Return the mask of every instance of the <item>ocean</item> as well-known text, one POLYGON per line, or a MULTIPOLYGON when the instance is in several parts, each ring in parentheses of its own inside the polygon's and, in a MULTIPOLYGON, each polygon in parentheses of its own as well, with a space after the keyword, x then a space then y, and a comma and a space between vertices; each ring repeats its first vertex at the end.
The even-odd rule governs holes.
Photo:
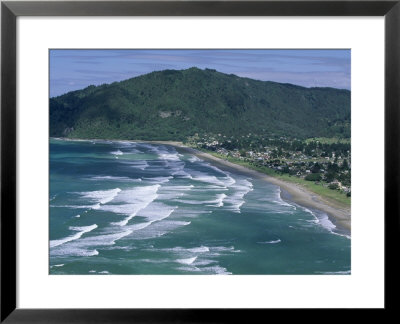
POLYGON ((167 275, 202 275, 225 274, 296 275, 351 274, 351 238, 338 230, 325 214, 307 209, 281 197, 280 188, 263 180, 224 170, 191 154, 178 152, 173 146, 134 142, 95 140, 78 141, 50 139, 49 242, 49 273, 53 275, 144 275, 148 274, 167 275))

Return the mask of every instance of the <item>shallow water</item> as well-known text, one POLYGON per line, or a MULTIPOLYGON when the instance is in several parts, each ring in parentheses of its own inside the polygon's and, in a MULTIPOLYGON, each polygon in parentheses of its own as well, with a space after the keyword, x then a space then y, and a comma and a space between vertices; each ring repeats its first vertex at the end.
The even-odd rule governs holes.
POLYGON ((281 274, 350 274, 350 237, 335 231, 335 227, 323 213, 316 213, 281 199, 280 188, 267 182, 224 171, 190 154, 180 154, 171 146, 142 143, 133 143, 113 141, 67 141, 50 139, 50 222, 49 226, 50 246, 50 274, 281 274))

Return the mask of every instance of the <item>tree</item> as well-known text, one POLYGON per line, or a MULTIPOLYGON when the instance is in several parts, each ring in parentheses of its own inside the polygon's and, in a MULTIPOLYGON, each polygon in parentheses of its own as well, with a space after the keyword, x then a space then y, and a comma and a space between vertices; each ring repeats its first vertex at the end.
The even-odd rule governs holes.
POLYGON ((321 167, 319 163, 317 162, 312 166, 311 171, 313 173, 319 173, 321 169, 321 167))
POLYGON ((335 163, 329 163, 328 166, 328 171, 331 171, 335 173, 339 171, 339 166, 335 163))
POLYGON ((328 188, 334 190, 340 189, 339 188, 339 187, 338 183, 332 183, 328 185, 328 188))
POLYGON ((310 181, 321 181, 322 179, 321 175, 318 173, 310 173, 312 174, 308 174, 305 178, 305 180, 310 181))
POLYGON ((325 176, 325 181, 327 182, 331 182, 335 180, 336 174, 333 172, 327 172, 325 176))
POLYGON ((346 159, 344 159, 341 167, 343 170, 348 170, 349 168, 348 163, 346 159))

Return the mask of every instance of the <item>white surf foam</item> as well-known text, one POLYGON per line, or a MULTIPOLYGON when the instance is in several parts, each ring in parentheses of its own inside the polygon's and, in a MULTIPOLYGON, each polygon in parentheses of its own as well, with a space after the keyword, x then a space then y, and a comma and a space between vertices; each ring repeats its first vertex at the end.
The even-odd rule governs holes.
POLYGON ((138 143, 136 142, 124 140, 120 140, 118 141, 114 141, 114 143, 119 145, 121 147, 136 147, 138 143))
POLYGON ((143 177, 143 181, 144 179, 147 183, 148 182, 156 184, 163 184, 169 182, 169 181, 174 178, 172 176, 169 176, 165 177, 150 177, 152 178, 147 177, 143 177))
MULTIPOLYGON (((185 204, 192 205, 204 205, 208 204, 215 203, 215 200, 209 200, 205 201, 201 200, 197 200, 181 199, 175 199, 174 201, 185 204)), ((209 204, 208 206, 210 206, 209 204)))
MULTIPOLYGON (((186 195, 188 197, 177 199, 174 200, 174 201, 190 205, 202 205, 212 207, 220 207, 224 206, 224 201, 227 197, 228 196, 224 193, 220 193, 216 194, 216 198, 211 200, 207 199, 206 201, 203 196, 203 200, 199 199, 187 199, 192 196, 187 194, 186 195)), ((197 192, 207 192, 208 190, 209 189, 191 188, 192 191, 197 192)), ((197 196, 197 195, 193 197, 195 198, 197 197, 202 198, 202 196, 197 196)), ((225 189, 221 189, 219 191, 223 190, 225 189)))
POLYGON ((202 160, 197 157, 193 155, 194 156, 192 156, 187 160, 190 161, 192 163, 194 163, 200 161, 204 161, 202 160))
POLYGON ((95 201, 101 204, 105 204, 113 200, 118 194, 122 190, 119 188, 114 188, 116 189, 104 190, 97 191, 81 192, 77 194, 81 195, 84 198, 90 199, 95 201))
POLYGON ((138 182, 142 181, 140 178, 134 179, 127 177, 109 176, 94 176, 90 178, 87 179, 90 180, 98 181, 101 180, 119 181, 126 182, 138 182))
POLYGON ((144 208, 137 213, 138 216, 146 217, 149 221, 158 221, 166 218, 170 216, 174 211, 177 207, 176 206, 174 207, 166 205, 162 203, 156 202, 154 202, 150 204, 145 208, 144 208))
POLYGON ((201 246, 192 248, 178 247, 180 246, 172 248, 167 248, 161 249, 159 250, 170 252, 177 253, 181 255, 188 254, 199 253, 203 253, 208 252, 211 250, 206 246, 201 246))
POLYGON ((281 242, 281 240, 279 239, 277 240, 268 241, 262 242, 257 242, 260 244, 276 244, 281 242))
POLYGON ((119 193, 118 197, 115 198, 113 202, 114 204, 105 205, 101 206, 101 210, 109 211, 115 213, 129 215, 125 219, 119 222, 113 223, 115 225, 124 226, 136 215, 138 211, 148 206, 151 202, 157 198, 157 192, 161 185, 153 185, 149 186, 136 187, 129 190, 125 190, 119 193))
POLYGON ((191 265, 187 266, 181 266, 176 268, 176 270, 178 270, 188 272, 200 272, 201 270, 201 269, 195 266, 191 265))
POLYGON ((76 240, 67 244, 55 247, 50 251, 51 255, 60 256, 94 256, 100 254, 97 250, 98 247, 114 245, 115 242, 132 233, 131 229, 121 232, 113 233, 109 233, 98 235, 81 238, 80 240, 76 240))
POLYGON ((245 203, 244 196, 249 192, 253 190, 253 184, 249 181, 246 179, 240 179, 242 180, 238 180, 235 184, 230 187, 234 192, 224 199, 226 203, 230 204, 231 205, 226 207, 234 212, 239 213, 241 212, 241 206, 245 203))
POLYGON ((233 247, 235 246, 224 247, 226 246, 212 246, 214 247, 210 247, 210 251, 213 252, 227 252, 238 253, 242 251, 238 250, 237 250, 233 247))
POLYGON ((63 244, 62 246, 56 247, 50 251, 50 255, 53 256, 77 256, 86 257, 95 256, 99 254, 99 253, 96 249, 92 250, 85 249, 72 247, 65 245, 65 249, 64 246, 63 244))
POLYGON ((88 237, 77 242, 75 243, 75 247, 80 248, 96 247, 103 246, 114 245, 116 241, 117 241, 131 234, 133 230, 129 229, 122 232, 112 233, 88 237))
POLYGON ((224 205, 223 200, 228 196, 225 194, 218 194, 217 196, 216 203, 216 207, 222 207, 224 205))
POLYGON ((200 192, 209 191, 228 191, 229 189, 227 187, 221 186, 208 185, 208 186, 195 187, 193 190, 194 191, 200 192))
POLYGON ((334 235, 345 237, 348 239, 351 239, 351 236, 341 233, 339 233, 335 231, 336 227, 330 220, 327 214, 325 213, 318 213, 318 215, 312 211, 302 206, 300 206, 303 210, 311 214, 314 218, 314 220, 308 221, 306 222, 311 222, 316 224, 322 227, 327 230, 334 235))
POLYGON ((227 176, 223 178, 220 178, 222 182, 223 182, 226 187, 229 187, 235 184, 236 182, 237 181, 233 178, 229 176, 227 176))
POLYGON ((100 207, 100 203, 93 205, 50 205, 50 207, 57 208, 63 208, 80 209, 99 209, 100 207))
POLYGON ((166 185, 168 186, 163 186, 162 190, 169 191, 186 191, 190 190, 195 187, 192 185, 185 185, 181 186, 169 185, 171 186, 166 185))
POLYGON ((153 223, 152 221, 148 221, 150 222, 145 222, 132 225, 129 226, 129 229, 133 231, 135 231, 143 229, 147 227, 153 223))
POLYGON ((318 220, 321 225, 322 226, 330 231, 332 231, 337 227, 329 220, 328 215, 324 214, 319 217, 318 216, 318 220))
POLYGON ((94 251, 77 251, 77 255, 80 256, 95 256, 99 254, 100 253, 96 250, 92 250, 94 251))
POLYGON ((217 194, 217 195, 215 200, 204 201, 200 201, 182 200, 179 201, 190 204, 206 204, 206 206, 216 207, 220 207, 224 206, 223 200, 227 197, 227 195, 222 193, 223 194, 217 194))
POLYGON ((65 243, 79 239, 82 235, 91 231, 98 227, 97 224, 92 224, 94 225, 79 227, 70 227, 71 230, 78 231, 78 233, 72 235, 62 239, 56 240, 51 240, 50 243, 50 248, 55 247, 65 243))
POLYGON ((179 226, 186 226, 191 224, 191 222, 189 221, 178 221, 176 220, 172 221, 173 220, 169 221, 170 226, 171 225, 174 225, 178 227, 179 226))
POLYGON ((95 210, 100 209, 101 205, 100 207, 100 203, 96 204, 90 207, 90 209, 94 209, 95 210))
MULTIPOLYGON (((213 170, 227 178, 229 177, 230 179, 230 173, 228 172, 226 172, 211 164, 207 162, 203 161, 202 160, 201 165, 213 170)), ((218 177, 220 177, 219 175, 218 177)))
POLYGON ((207 175, 202 172, 192 171, 190 174, 192 178, 192 180, 208 183, 222 187, 226 187, 224 181, 223 181, 219 179, 215 176, 211 175, 207 175))
POLYGON ((208 252, 210 251, 208 247, 206 246, 199 246, 201 247, 191 248, 187 250, 191 252, 198 253, 208 252))
POLYGON ((129 221, 136 215, 134 214, 131 215, 123 220, 119 222, 113 222, 110 224, 114 225, 117 225, 123 227, 121 226, 126 226, 129 221))
MULTIPOLYGON (((173 220, 164 219, 160 221, 149 221, 147 226, 139 231, 135 232, 135 234, 131 238, 135 240, 141 240, 160 237, 177 229, 183 226, 191 224, 188 222, 173 220)), ((130 228, 130 226, 127 227, 130 228)))
POLYGON ((317 273, 327 275, 347 275, 351 274, 351 270, 345 270, 347 271, 343 271, 329 272, 315 272, 317 273))
POLYGON ((278 185, 276 193, 276 199, 272 201, 282 206, 286 206, 291 208, 295 210, 296 210, 296 207, 294 205, 290 204, 282 199, 281 196, 281 189, 278 185))
POLYGON ((204 266, 217 263, 219 262, 215 260, 203 259, 205 260, 196 260, 196 263, 195 263, 197 267, 202 266, 204 266))
POLYGON ((173 175, 180 178, 188 179, 192 179, 191 175, 183 170, 177 170, 179 171, 175 171, 171 174, 173 175))
POLYGON ((168 148, 165 146, 154 146, 150 149, 158 155, 159 159, 163 160, 172 161, 180 161, 180 154, 172 147, 168 148))
POLYGON ((180 161, 179 157, 177 153, 159 153, 159 158, 163 160, 180 161))
POLYGON ((188 192, 192 190, 194 187, 193 185, 186 185, 180 186, 176 185, 166 185, 161 188, 160 189, 158 193, 159 195, 159 199, 162 200, 166 200, 170 201, 175 199, 179 197, 185 196, 188 192))
POLYGON ((210 214, 213 212, 210 210, 207 211, 203 210, 196 210, 189 208, 191 207, 186 207, 180 206, 175 212, 177 217, 181 216, 185 218, 185 219, 190 218, 196 218, 201 215, 204 214, 210 214))
POLYGON ((131 167, 139 169, 144 170, 149 167, 149 165, 146 160, 138 160, 140 161, 129 162, 129 164, 131 167))
POLYGON ((123 155, 124 153, 122 151, 118 150, 116 151, 111 152, 111 154, 116 155, 123 155))
POLYGON ((208 273, 219 275, 228 275, 232 274, 231 272, 227 271, 227 269, 221 266, 217 265, 215 266, 201 268, 201 271, 208 273))
POLYGON ((195 256, 195 257, 183 259, 178 259, 175 261, 182 264, 191 265, 197 258, 197 256, 195 256))

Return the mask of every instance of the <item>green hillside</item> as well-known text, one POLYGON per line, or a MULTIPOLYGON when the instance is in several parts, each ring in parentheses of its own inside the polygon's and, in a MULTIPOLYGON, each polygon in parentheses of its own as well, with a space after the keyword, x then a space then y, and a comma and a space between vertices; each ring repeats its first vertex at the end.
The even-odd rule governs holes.
POLYGON ((197 133, 220 133, 228 136, 249 134, 270 134, 285 135, 302 138, 317 137, 331 137, 346 138, 350 137, 350 91, 330 88, 306 88, 289 84, 259 81, 226 74, 208 69, 191 68, 186 70, 167 70, 151 73, 123 81, 99 86, 90 86, 82 90, 75 91, 50 99, 50 136, 57 137, 127 139, 162 140, 182 140, 197 133))

